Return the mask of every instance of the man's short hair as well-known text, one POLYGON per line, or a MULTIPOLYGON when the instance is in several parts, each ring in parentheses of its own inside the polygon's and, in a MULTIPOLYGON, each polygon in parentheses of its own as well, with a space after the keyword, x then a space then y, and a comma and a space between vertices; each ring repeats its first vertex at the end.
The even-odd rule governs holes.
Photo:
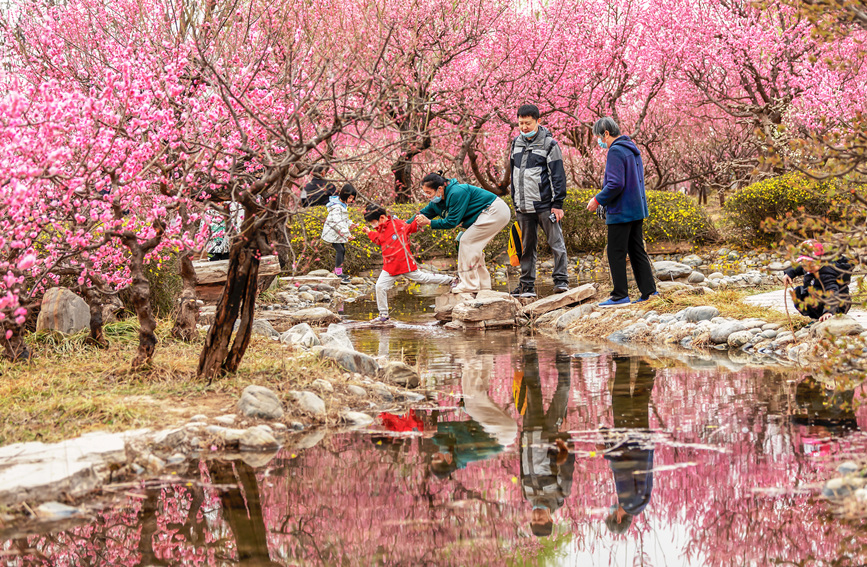
POLYGON ((553 531, 553 518, 547 522, 542 524, 532 523, 531 521, 531 532, 537 537, 547 537, 551 535, 553 531))
POLYGON ((593 127, 593 134, 596 136, 602 136, 607 131, 609 135, 616 138, 620 136, 621 132, 616 122, 610 117, 606 116, 597 120, 593 127))
POLYGON ((532 104, 524 104, 519 107, 517 111, 517 115, 519 118, 524 117, 531 117, 535 120, 539 120, 540 114, 538 107, 532 104))
POLYGON ((377 205, 369 205, 364 214, 365 221, 371 222, 379 219, 383 216, 387 216, 385 209, 377 205))

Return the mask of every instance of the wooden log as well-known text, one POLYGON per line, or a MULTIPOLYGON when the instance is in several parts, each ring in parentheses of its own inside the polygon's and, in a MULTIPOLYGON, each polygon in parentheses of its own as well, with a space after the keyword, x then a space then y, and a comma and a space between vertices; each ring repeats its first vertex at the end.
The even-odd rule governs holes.
MULTIPOLYGON (((229 264, 229 260, 211 261, 193 261, 197 281, 199 285, 207 284, 222 283, 226 281, 229 264)), ((276 275, 280 273, 279 258, 275 255, 270 255, 261 257, 258 274, 259 278, 266 276, 276 275)))

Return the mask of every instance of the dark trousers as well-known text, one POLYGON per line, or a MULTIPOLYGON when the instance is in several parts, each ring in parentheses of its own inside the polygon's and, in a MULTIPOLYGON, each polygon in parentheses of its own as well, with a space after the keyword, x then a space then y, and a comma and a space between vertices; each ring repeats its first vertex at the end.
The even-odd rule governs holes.
POLYGON ((797 286, 793 288, 795 296, 794 304, 799 313, 813 319, 818 319, 827 312, 830 313, 847 313, 851 305, 851 299, 848 286, 844 286, 834 295, 830 297, 826 297, 827 301, 823 301, 823 292, 819 289, 813 289, 811 294, 811 289, 804 286, 797 286))
POLYGON ((522 254, 520 260, 521 273, 520 283, 524 289, 534 289, 536 276, 538 228, 541 226, 546 235, 547 240, 553 254, 554 265, 552 278, 555 285, 568 285, 568 275, 567 270, 568 260, 565 242, 560 222, 553 222, 549 219, 551 212, 548 210, 543 212, 531 213, 516 212, 516 217, 522 232, 522 254))
POLYGON ((345 255, 345 244, 341 243, 332 243, 332 246, 335 250, 335 268, 341 268, 344 261, 345 255))
POLYGON ((608 229, 608 240, 607 247, 608 259, 613 285, 611 299, 618 300, 628 297, 628 283, 626 267, 626 259, 628 255, 636 282, 643 299, 656 292, 655 282, 649 258, 644 248, 643 235, 643 219, 631 222, 612 224, 607 225, 608 229))

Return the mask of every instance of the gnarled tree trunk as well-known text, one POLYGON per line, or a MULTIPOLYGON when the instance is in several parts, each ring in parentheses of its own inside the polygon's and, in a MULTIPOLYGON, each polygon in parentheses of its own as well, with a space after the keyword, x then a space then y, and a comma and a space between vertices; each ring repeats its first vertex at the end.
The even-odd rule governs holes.
POLYGON ((171 335, 176 338, 187 342, 192 341, 196 334, 196 328, 199 318, 199 310, 196 289, 197 281, 195 269, 192 263, 191 252, 187 252, 180 257, 180 274, 183 286, 178 310, 174 325, 171 331, 171 335))
POLYGON ((257 285, 260 251, 246 246, 233 246, 230 255, 228 272, 224 289, 217 306, 214 321, 209 330, 199 362, 197 374, 200 378, 212 379, 223 373, 236 371, 249 343, 256 297, 258 290, 257 285), (234 328, 234 323, 240 315, 240 323, 235 339, 230 349, 229 344, 234 328))
POLYGON ((110 345, 104 335, 103 328, 104 323, 103 316, 103 299, 101 294, 91 287, 81 286, 81 290, 89 307, 90 315, 90 334, 86 342, 91 345, 101 348, 108 348, 110 345))

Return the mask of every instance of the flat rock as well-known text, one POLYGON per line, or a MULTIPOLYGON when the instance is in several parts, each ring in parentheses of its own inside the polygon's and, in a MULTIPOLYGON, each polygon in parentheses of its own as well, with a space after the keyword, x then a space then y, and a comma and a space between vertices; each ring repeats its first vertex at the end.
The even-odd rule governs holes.
POLYGON ((657 262, 653 262, 653 268, 657 279, 670 281, 681 278, 688 277, 693 271, 692 266, 678 262, 668 261, 659 261, 657 262))
POLYGON ((66 334, 73 334, 88 329, 90 324, 90 312, 89 307, 83 299, 68 289, 59 287, 55 287, 47 290, 43 297, 40 311, 37 318, 36 331, 44 331, 51 330, 66 334))
POLYGON ((50 502, 46 502, 38 506, 35 510, 37 516, 42 520, 59 520, 71 518, 81 514, 81 510, 77 508, 54 501, 50 502))
POLYGON ((692 286, 688 284, 680 282, 666 281, 660 281, 656 283, 657 290, 661 293, 672 293, 676 291, 685 290, 693 290, 692 286))
POLYGON ((296 324, 306 322, 306 323, 321 326, 333 323, 338 323, 342 320, 340 316, 326 308, 322 307, 314 307, 298 310, 290 313, 287 319, 296 324))
POLYGON ((455 305, 451 313, 453 320, 467 322, 480 322, 498 320, 506 320, 510 319, 514 320, 519 306, 518 302, 511 297, 489 296, 481 299, 477 298, 455 305))
POLYGON ((565 309, 561 308, 553 311, 548 312, 542 315, 535 320, 534 326, 540 328, 546 328, 553 327, 556 323, 557 319, 565 313, 565 309))
POLYGON ((583 302, 595 297, 597 292, 596 284, 590 283, 572 289, 564 293, 556 294, 535 301, 525 306, 522 310, 522 314, 529 317, 538 317, 548 312, 571 305, 583 302))
POLYGON ((320 353, 320 357, 330 359, 334 361, 342 368, 350 372, 357 372, 366 375, 375 376, 379 370, 379 366, 375 359, 365 354, 352 350, 333 347, 325 347, 320 353))
POLYGON ((413 368, 402 362, 395 361, 391 361, 380 368, 377 374, 378 379, 390 384, 394 384, 407 388, 417 388, 420 383, 420 378, 418 373, 413 368))
POLYGON ((701 321, 708 321, 720 315, 718 309, 712 306, 698 306, 686 308, 684 312, 684 321, 695 323, 701 321))
POLYGON ((836 337, 841 336, 857 335, 864 332, 864 327, 857 321, 848 315, 836 315, 823 322, 820 322, 813 325, 810 332, 813 337, 820 337, 829 334, 836 337))
POLYGON ((694 268, 703 264, 704 260, 700 256, 693 254, 688 255, 682 259, 682 263, 689 266, 694 268))

